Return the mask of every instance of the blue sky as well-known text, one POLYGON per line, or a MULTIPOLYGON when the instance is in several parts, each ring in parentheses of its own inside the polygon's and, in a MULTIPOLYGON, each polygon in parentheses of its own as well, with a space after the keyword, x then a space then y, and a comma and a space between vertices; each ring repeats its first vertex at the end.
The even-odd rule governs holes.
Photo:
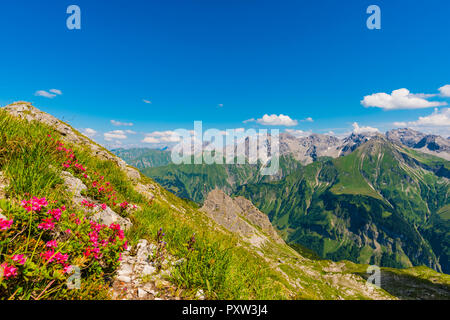
POLYGON ((202 120, 205 127, 225 128, 274 128, 343 134, 351 131, 354 121, 361 127, 378 128, 381 132, 396 126, 409 126, 450 136, 449 108, 445 104, 450 102, 450 51, 450 2, 446 0, 415 1, 411 0, 283 1, 248 0, 183 0, 115 1, 111 0, 33 1, 14 0, 0 3, 0 106, 19 100, 31 101, 37 107, 67 121, 79 129, 91 128, 96 132, 94 139, 104 144, 141 145, 153 146, 141 142, 145 134, 179 128, 192 129, 194 120, 202 120), (381 8, 381 30, 368 30, 366 8, 374 3, 381 8), (75 4, 81 8, 81 30, 67 30, 67 6, 75 4), (264 116, 277 115, 272 120, 281 125, 271 126, 264 116), (110 141, 105 141, 104 133, 122 130, 111 135, 110 141), (288 116, 292 121, 277 121, 280 114, 288 116), (391 91, 407 88, 411 93, 400 91, 393 97, 391 91), (111 120, 134 125, 112 125, 111 120), (51 97, 39 96, 38 91, 46 91, 51 97), (60 90, 62 94, 50 93, 51 88, 60 90), (363 97, 374 95, 364 104, 363 97))

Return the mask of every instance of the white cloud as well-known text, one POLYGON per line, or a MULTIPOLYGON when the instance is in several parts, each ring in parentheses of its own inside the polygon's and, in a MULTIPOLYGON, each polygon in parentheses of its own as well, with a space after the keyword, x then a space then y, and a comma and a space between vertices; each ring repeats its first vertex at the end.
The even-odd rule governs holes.
POLYGON ((376 133, 380 131, 376 128, 368 126, 362 127, 359 126, 357 122, 355 122, 352 124, 353 128, 353 133, 357 134, 364 133, 376 133))
POLYGON ((313 132, 309 131, 297 130, 291 129, 287 129, 284 131, 296 137, 306 137, 308 136, 313 132))
POLYGON ((393 125, 397 127, 409 127, 416 130, 430 133, 437 134, 444 136, 450 136, 450 108, 444 108, 440 110, 437 107, 431 115, 419 117, 416 121, 404 122, 394 122, 393 125))
POLYGON ((128 138, 123 130, 113 130, 115 131, 111 131, 104 133, 104 139, 107 141, 111 141, 115 139, 123 140, 128 138))
POLYGON ((299 121, 303 122, 313 122, 315 121, 311 118, 313 117, 308 117, 302 120, 299 121))
POLYGON ((393 90, 391 94, 383 93, 376 93, 371 95, 365 96, 361 103, 365 107, 376 107, 381 108, 386 110, 403 109, 416 109, 434 107, 440 106, 447 105, 447 102, 431 101, 425 99, 436 95, 424 94, 412 94, 408 89, 402 88, 403 89, 393 90))
POLYGON ((82 134, 83 134, 88 137, 90 138, 94 137, 97 133, 97 131, 91 128, 86 128, 82 130, 82 134))
POLYGON ((49 91, 41 90, 39 90, 35 92, 35 96, 38 96, 47 98, 52 99, 56 97, 58 95, 62 95, 62 91, 58 89, 50 89, 49 91))
POLYGON ((289 116, 281 114, 279 115, 274 114, 270 115, 266 114, 261 118, 256 120, 254 118, 243 121, 243 123, 254 122, 256 122, 263 125, 274 126, 294 126, 298 124, 298 121, 296 120, 291 119, 289 116))
POLYGON ((35 96, 45 97, 46 98, 52 99, 57 96, 55 95, 57 94, 53 94, 44 90, 40 90, 35 92, 35 96))
POLYGON ((218 108, 219 106, 220 108, 224 106, 223 104, 218 104, 218 108))
POLYGON ((124 131, 128 134, 136 134, 136 132, 131 130, 126 130, 124 131))
POLYGON ((410 125, 417 126, 445 126, 450 127, 450 108, 443 108, 441 111, 436 108, 433 113, 428 116, 420 117, 415 121, 407 123, 410 125))
POLYGON ((159 141, 158 139, 153 137, 148 136, 146 137, 142 140, 142 142, 147 143, 154 143, 152 144, 160 143, 160 139, 159 141))
POLYGON ((50 92, 57 95, 62 95, 62 91, 58 89, 50 89, 49 92, 50 92))
POLYGON ((450 97, 450 85, 444 85, 444 86, 439 88, 439 90, 441 94, 441 96, 446 97, 450 97))
POLYGON ((131 123, 127 123, 114 120, 110 120, 111 124, 115 126, 133 126, 134 124, 130 122, 131 123))
POLYGON ((149 100, 143 99, 143 102, 147 104, 151 104, 153 103, 149 100))
POLYGON ((142 142, 149 143, 172 143, 179 142, 181 141, 181 137, 173 131, 169 130, 165 131, 156 131, 146 134, 146 136, 142 141, 142 142))

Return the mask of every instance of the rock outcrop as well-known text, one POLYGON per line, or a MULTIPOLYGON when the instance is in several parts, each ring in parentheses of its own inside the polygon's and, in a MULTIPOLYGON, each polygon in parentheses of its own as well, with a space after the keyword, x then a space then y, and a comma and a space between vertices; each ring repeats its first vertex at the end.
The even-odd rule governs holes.
POLYGON ((73 203, 79 207, 81 207, 81 201, 86 200, 97 205, 91 210, 89 210, 92 215, 90 219, 97 222, 108 225, 114 223, 118 224, 125 230, 129 229, 132 225, 130 219, 121 217, 120 215, 115 212, 108 206, 104 209, 102 209, 99 202, 92 199, 84 196, 80 193, 84 190, 87 190, 87 188, 80 179, 76 178, 70 172, 64 171, 61 174, 61 175, 68 190, 72 195, 72 199, 73 203))
POLYGON ((428 135, 418 131, 412 129, 406 128, 399 129, 394 129, 386 132, 386 137, 390 140, 399 144, 402 144, 408 147, 419 150, 419 151, 433 155, 438 156, 447 160, 450 160, 450 140, 437 135, 428 135))
POLYGON ((219 189, 215 189, 210 192, 207 197, 201 210, 205 212, 220 225, 232 232, 240 236, 245 240, 256 246, 260 246, 270 238, 272 240, 278 243, 284 243, 271 224, 267 216, 256 208, 250 201, 242 197, 232 198, 219 189))
POLYGON ((156 249, 156 245, 151 243, 144 239, 140 239, 134 248, 130 247, 127 250, 122 256, 122 262, 117 272, 117 276, 114 280, 111 288, 114 299, 139 300, 176 300, 180 299, 176 294, 175 288, 170 282, 166 280, 170 275, 172 267, 175 263, 173 258, 167 255, 167 259, 163 264, 162 269, 159 273, 156 265, 151 259, 156 249))

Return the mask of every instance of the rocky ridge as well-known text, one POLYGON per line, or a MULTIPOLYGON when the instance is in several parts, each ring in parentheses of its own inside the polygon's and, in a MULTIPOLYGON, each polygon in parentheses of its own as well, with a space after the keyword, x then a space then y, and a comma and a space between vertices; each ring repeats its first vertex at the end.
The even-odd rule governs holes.
POLYGON ((240 236, 248 242, 255 246, 259 247, 270 239, 278 243, 284 244, 283 240, 277 233, 271 224, 267 216, 256 208, 250 201, 242 197, 232 198, 219 189, 215 189, 210 192, 207 197, 201 210, 206 212, 212 219, 230 231, 240 236))
POLYGON ((450 140, 437 135, 427 134, 411 129, 407 128, 402 128, 398 129, 394 129, 386 132, 386 137, 390 140, 396 143, 402 144, 406 146, 417 150, 426 153, 441 157, 447 160, 450 160, 450 140))

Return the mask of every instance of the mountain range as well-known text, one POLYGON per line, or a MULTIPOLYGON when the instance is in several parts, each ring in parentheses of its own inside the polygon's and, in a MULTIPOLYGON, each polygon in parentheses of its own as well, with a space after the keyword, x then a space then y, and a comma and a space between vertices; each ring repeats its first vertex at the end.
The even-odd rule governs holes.
POLYGON ((343 139, 325 135, 313 134, 307 137, 297 137, 288 133, 282 133, 279 140, 280 160, 280 170, 276 176, 263 176, 259 173, 263 163, 235 165, 230 164, 168 165, 141 169, 143 173, 153 178, 174 194, 201 204, 212 190, 219 188, 231 196, 239 195, 248 199, 267 215, 284 240, 293 245, 297 244, 312 250, 321 257, 338 261, 344 259, 362 263, 370 263, 393 267, 406 267, 418 265, 426 265, 438 271, 450 273, 449 254, 449 181, 450 177, 449 140, 439 136, 426 134, 410 129, 405 128, 391 130, 385 134, 375 133, 354 133, 343 139))

